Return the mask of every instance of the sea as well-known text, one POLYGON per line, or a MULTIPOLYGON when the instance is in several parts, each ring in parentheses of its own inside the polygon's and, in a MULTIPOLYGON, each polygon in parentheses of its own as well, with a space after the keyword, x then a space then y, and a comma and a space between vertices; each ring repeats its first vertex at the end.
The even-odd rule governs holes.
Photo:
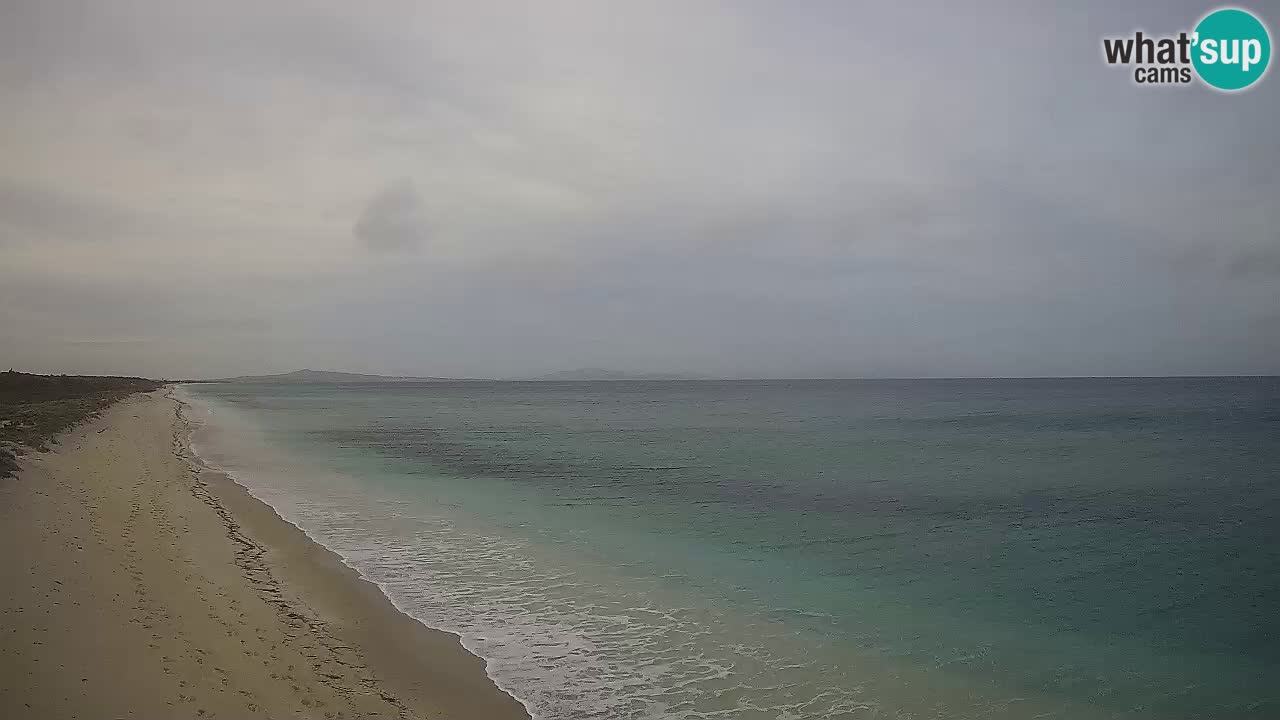
POLYGON ((285 383, 215 383, 182 385, 196 451, 381 588, 398 608, 428 626, 456 633, 496 682, 542 720, 655 718, 1280 719, 1280 378, 1103 379, 285 383))

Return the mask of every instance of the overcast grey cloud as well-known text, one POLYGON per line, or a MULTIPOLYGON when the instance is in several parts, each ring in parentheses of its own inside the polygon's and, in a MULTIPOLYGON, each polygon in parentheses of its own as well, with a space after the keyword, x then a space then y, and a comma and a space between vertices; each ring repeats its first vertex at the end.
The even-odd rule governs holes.
MULTIPOLYGON (((312 367, 430 375, 512 376, 583 366, 716 375, 984 375, 1280 373, 1280 206, 1279 79, 1231 97, 1200 87, 1138 88, 1099 57, 1103 35, 1184 30, 1214 4, 1176 3, 952 4, 592 2, 305 3, 11 2, 0 3, 0 364, 33 370, 208 376, 312 367)), ((1280 3, 1250 5, 1275 27, 1280 3)))
POLYGON ((424 241, 429 233, 429 215, 414 184, 406 179, 391 184, 374 196, 362 213, 354 228, 355 236, 374 249, 394 249, 417 245, 424 241))

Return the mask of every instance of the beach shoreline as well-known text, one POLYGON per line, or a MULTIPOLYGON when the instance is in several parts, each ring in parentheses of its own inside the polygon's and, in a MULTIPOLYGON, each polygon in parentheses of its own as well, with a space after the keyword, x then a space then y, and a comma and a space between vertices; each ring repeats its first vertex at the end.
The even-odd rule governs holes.
POLYGON ((124 399, 93 420, 67 433, 54 451, 26 458, 18 475, 0 484, 0 534, 10 550, 0 561, 0 614, 5 620, 0 639, 0 715, 7 717, 391 717, 528 718, 524 706, 493 684, 482 660, 464 649, 455 635, 428 627, 399 611, 380 589, 226 475, 203 466, 192 453, 181 403, 165 390, 124 399))

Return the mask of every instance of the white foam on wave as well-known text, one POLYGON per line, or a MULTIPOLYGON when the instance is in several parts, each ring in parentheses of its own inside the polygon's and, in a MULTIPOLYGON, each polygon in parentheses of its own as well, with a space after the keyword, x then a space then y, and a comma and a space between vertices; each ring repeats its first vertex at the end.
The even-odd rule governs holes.
POLYGON ((201 430, 193 434, 192 448, 207 464, 222 470, 381 589, 398 609, 428 626, 458 635, 466 649, 484 659, 494 683, 521 701, 535 718, 751 718, 870 717, 877 709, 861 686, 788 627, 758 616, 745 616, 670 588, 659 578, 634 578, 557 553, 451 513, 450 509, 370 486, 320 466, 311 466, 270 446, 244 412, 188 392, 182 394, 201 430))

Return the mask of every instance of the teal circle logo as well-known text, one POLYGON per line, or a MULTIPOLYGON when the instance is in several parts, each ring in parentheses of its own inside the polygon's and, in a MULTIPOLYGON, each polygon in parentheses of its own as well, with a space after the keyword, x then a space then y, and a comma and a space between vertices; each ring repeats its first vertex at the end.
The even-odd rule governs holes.
POLYGON ((1270 37, 1264 24, 1250 12, 1235 8, 1223 8, 1208 14, 1196 26, 1193 37, 1193 64, 1200 78, 1209 85, 1223 91, 1242 90, 1256 83, 1266 73, 1271 53, 1270 37))

